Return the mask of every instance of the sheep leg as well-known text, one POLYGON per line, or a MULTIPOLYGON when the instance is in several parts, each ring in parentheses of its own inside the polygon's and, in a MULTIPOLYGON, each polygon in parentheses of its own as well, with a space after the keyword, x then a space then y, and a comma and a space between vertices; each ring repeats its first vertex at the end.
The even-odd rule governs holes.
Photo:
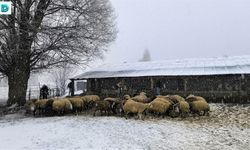
POLYGON ((110 111, 108 109, 107 112, 108 116, 110 116, 110 111))
POLYGON ((78 109, 76 109, 76 114, 78 117, 78 109))
POLYGON ((142 114, 144 113, 138 113, 138 119, 143 120, 144 120, 145 116, 145 115, 142 114))
POLYGON ((35 118, 36 112, 36 110, 33 111, 33 115, 35 118))
POLYGON ((125 112, 125 118, 128 119, 128 112, 125 112))

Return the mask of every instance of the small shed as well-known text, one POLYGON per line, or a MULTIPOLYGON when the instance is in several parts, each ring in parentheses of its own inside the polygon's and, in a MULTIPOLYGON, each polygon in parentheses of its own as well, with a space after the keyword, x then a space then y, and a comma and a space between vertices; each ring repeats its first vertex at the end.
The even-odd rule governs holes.
POLYGON ((141 91, 145 91, 149 96, 155 94, 157 83, 161 83, 161 95, 174 94, 178 94, 185 97, 190 94, 199 95, 205 97, 208 101, 213 102, 244 103, 248 103, 250 98, 250 56, 236 56, 232 57, 201 58, 193 59, 183 59, 159 61, 114 64, 106 64, 74 77, 70 80, 87 80, 87 93, 96 94, 104 96, 119 96, 125 94, 133 95, 141 91))

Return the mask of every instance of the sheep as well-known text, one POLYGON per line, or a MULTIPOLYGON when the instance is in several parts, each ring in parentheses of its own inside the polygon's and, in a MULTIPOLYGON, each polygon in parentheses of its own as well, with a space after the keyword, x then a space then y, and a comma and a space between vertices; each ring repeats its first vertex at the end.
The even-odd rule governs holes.
POLYGON ((183 117, 188 116, 186 115, 190 112, 190 108, 189 103, 186 102, 184 98, 178 95, 167 95, 167 97, 168 97, 174 102, 173 109, 172 108, 173 112, 171 112, 171 116, 173 117, 179 115, 181 115, 183 117))
POLYGON ((139 119, 143 119, 142 116, 146 109, 148 109, 151 105, 150 103, 144 104, 146 103, 137 102, 131 99, 129 99, 129 101, 128 99, 124 105, 123 104, 123 108, 125 115, 125 116, 127 120, 127 115, 130 113, 137 114, 139 119))
POLYGON ((108 101, 110 105, 110 107, 113 113, 116 114, 117 114, 117 108, 116 108, 120 101, 120 99, 118 98, 114 98, 108 97, 104 99, 104 101, 108 101))
POLYGON ((186 100, 182 97, 178 95, 167 95, 166 97, 170 98, 174 103, 177 103, 181 101, 185 101, 186 100))
POLYGON ((198 101, 194 101, 190 103, 190 109, 192 113, 198 113, 200 115, 201 112, 203 112, 202 116, 203 115, 209 115, 209 111, 210 109, 209 104, 205 101, 200 100, 198 101))
POLYGON ((73 108, 73 106, 71 102, 70 103, 69 99, 63 99, 61 100, 65 103, 64 112, 67 113, 72 112, 73 108))
POLYGON ((25 114, 33 114, 35 117, 35 111, 36 107, 34 103, 36 101, 32 100, 29 100, 31 101, 27 101, 24 106, 25 110, 26 110, 25 114))
POLYGON ((190 112, 190 107, 188 102, 184 101, 180 101, 179 103, 180 107, 179 105, 181 113, 181 114, 185 116, 186 114, 190 112))
POLYGON ((109 115, 109 114, 111 111, 111 106, 109 102, 108 101, 104 101, 100 100, 99 101, 95 101, 95 108, 93 116, 95 116, 97 111, 101 111, 100 112, 102 116, 102 114, 104 110, 105 114, 109 115))
POLYGON ((173 104, 173 102, 169 99, 165 97, 166 98, 158 97, 156 98, 150 103, 152 105, 149 107, 149 111, 154 113, 155 114, 161 115, 165 115, 170 109, 173 104))
POLYGON ((204 113, 201 115, 209 115, 209 111, 210 109, 209 105, 205 99, 203 98, 204 97, 191 95, 187 97, 186 100, 189 103, 190 107, 190 111, 193 113, 198 113, 200 116, 202 111, 204 113))
POLYGON ((45 114, 48 116, 52 116, 53 114, 53 105, 52 107, 54 100, 52 99, 50 99, 46 102, 45 107, 45 114))
POLYGON ((53 110, 56 114, 57 112, 57 115, 63 115, 64 113, 65 103, 61 100, 57 99, 56 101, 55 99, 52 105, 53 110))
POLYGON ((101 98, 97 95, 86 95, 82 97, 83 102, 86 104, 86 108, 89 109, 93 107, 95 102, 95 101, 99 101, 100 99, 101 98))
POLYGON ((189 102, 191 102, 200 100, 207 101, 202 97, 200 96, 190 95, 187 97, 186 96, 186 101, 189 102))
POLYGON ((57 115, 63 115, 65 113, 69 112, 73 110, 73 107, 71 103, 68 99, 55 99, 52 105, 53 110, 56 114, 57 112, 57 115))
POLYGON ((78 115, 78 112, 81 112, 84 108, 84 103, 81 97, 75 97, 73 98, 69 98, 69 100, 71 103, 73 107, 73 111, 78 115))
POLYGON ((123 96, 123 99, 126 100, 131 99, 130 95, 127 94, 123 96))
POLYGON ((35 106, 34 115, 34 117, 37 111, 38 111, 38 115, 42 115, 44 112, 45 114, 46 104, 48 100, 46 99, 41 99, 43 100, 38 100, 34 102, 35 106))
POLYGON ((123 115, 124 112, 122 107, 126 101, 127 100, 120 100, 119 98, 115 98, 107 97, 109 98, 105 98, 104 101, 108 101, 110 103, 111 109, 114 115, 115 114, 123 115))
POLYGON ((147 97, 145 92, 140 92, 140 94, 133 97, 131 99, 138 102, 146 103, 146 101, 147 97))
POLYGON ((115 114, 119 114, 121 117, 124 113, 123 106, 125 104, 125 100, 121 100, 121 101, 115 103, 115 104, 113 109, 115 110, 115 114))

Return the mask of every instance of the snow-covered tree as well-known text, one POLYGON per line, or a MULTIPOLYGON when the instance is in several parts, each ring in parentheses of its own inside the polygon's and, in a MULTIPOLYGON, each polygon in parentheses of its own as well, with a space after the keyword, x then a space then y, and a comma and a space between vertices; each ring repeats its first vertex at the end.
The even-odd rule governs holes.
POLYGON ((0 15, 0 73, 8 77, 9 91, 9 97, 7 103, 9 105, 16 103, 23 105, 25 101, 28 80, 32 71, 37 71, 42 69, 46 69, 61 65, 66 62, 70 64, 80 64, 85 65, 91 60, 97 57, 102 57, 103 52, 106 51, 110 43, 114 41, 117 33, 114 21, 115 18, 113 14, 114 11, 109 0, 12 0, 12 15, 0 15))

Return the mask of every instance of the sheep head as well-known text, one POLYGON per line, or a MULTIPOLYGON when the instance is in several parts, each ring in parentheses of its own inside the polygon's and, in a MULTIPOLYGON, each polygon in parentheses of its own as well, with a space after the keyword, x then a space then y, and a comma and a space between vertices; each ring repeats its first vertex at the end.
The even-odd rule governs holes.
POLYGON ((146 104, 145 103, 145 108, 148 109, 148 108, 152 108, 152 104, 150 103, 146 104))
POLYGON ((144 92, 140 92, 140 95, 146 95, 146 93, 144 92))
POLYGON ((122 97, 126 100, 127 100, 131 98, 130 95, 127 94, 122 97))

